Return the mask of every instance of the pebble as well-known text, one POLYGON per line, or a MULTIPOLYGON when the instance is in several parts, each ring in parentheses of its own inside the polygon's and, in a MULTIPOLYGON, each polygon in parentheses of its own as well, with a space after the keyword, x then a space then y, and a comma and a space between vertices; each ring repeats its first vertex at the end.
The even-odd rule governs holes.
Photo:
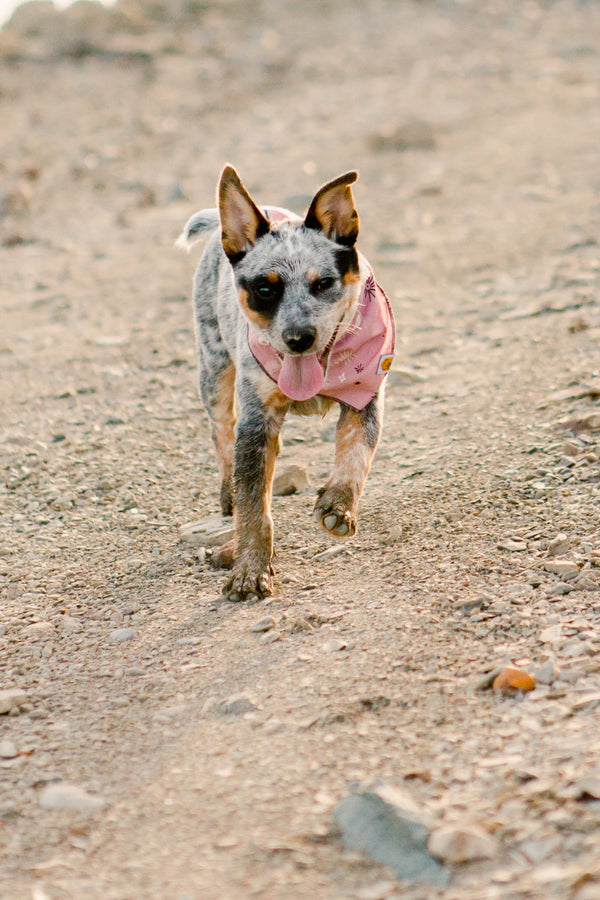
POLYGON ((565 668, 560 670, 558 674, 558 681, 569 684, 575 684, 578 680, 579 676, 577 672, 571 669, 565 668))
POLYGON ((553 625, 549 626, 541 631, 538 636, 538 641, 542 643, 548 643, 552 644, 560 642, 563 637, 562 625, 558 624, 553 625))
POLYGON ((574 712, 578 712, 597 708, 600 704, 600 691, 583 695, 573 702, 570 709, 574 712))
POLYGON ((259 633, 266 632, 272 629, 275 625, 275 619, 271 616, 267 616, 260 619, 252 625, 250 631, 254 633, 259 633))
POLYGON ((526 579, 527 583, 533 587, 539 587, 542 583, 542 578, 538 572, 532 571, 526 572, 526 579))
POLYGON ((73 634, 81 630, 81 624, 76 618, 69 615, 68 614, 64 614, 59 621, 60 628, 67 634, 73 634))
POLYGON ((134 639, 137 633, 132 627, 123 627, 114 630, 108 635, 108 639, 110 642, 115 644, 128 642, 134 639))
POLYGON ((512 552, 522 552, 527 550, 527 544, 525 541, 512 539, 506 539, 501 541, 497 545, 497 549, 512 552))
POLYGON ((284 723, 280 720, 276 718, 273 718, 266 721, 263 726, 263 732, 266 734, 274 734, 280 732, 285 729, 284 723))
POLYGON ((66 783, 59 783, 46 786, 39 794, 39 804, 43 809, 88 812, 92 812, 102 809, 106 802, 99 796, 90 794, 80 786, 66 783))
POLYGON ((310 485, 310 481, 307 470, 303 466, 297 465, 288 466, 275 476, 273 483, 273 494, 277 496, 286 496, 306 490, 310 485))
POLYGON ((340 544, 328 548, 325 550, 318 553, 313 557, 313 561, 325 561, 333 558, 340 555, 346 551, 346 544, 340 544))
POLYGON ((575 562, 567 559, 556 558, 544 561, 543 564, 543 568, 547 571, 557 575, 564 581, 569 581, 574 579, 579 573, 579 569, 575 562))
POLYGON ((431 854, 441 861, 452 864, 459 864, 480 859, 494 859, 499 853, 498 841, 477 826, 467 826, 447 825, 433 831, 429 839, 428 848, 431 854))
POLYGON ((17 757, 18 751, 16 744, 12 740, 6 739, 1 741, 0 742, 0 758, 5 759, 11 759, 17 757))
POLYGON ((55 629, 51 622, 38 622, 30 625, 25 628, 24 632, 26 636, 35 640, 43 640, 55 636, 55 629))
POLYGON ((212 515, 192 523, 184 524, 180 529, 180 539, 195 546, 210 547, 217 547, 228 542, 234 535, 234 526, 232 517, 226 517, 219 515, 212 515))
POLYGON ((567 582, 562 581, 554 585, 553 585, 550 591, 550 595, 556 597, 563 596, 569 593, 575 588, 567 582))
POLYGON ((475 598, 470 598, 456 602, 453 606, 453 609, 466 615, 489 604, 490 600, 489 596, 481 595, 475 598))
POLYGON ((322 649, 326 652, 338 652, 348 649, 348 644, 347 642, 337 638, 333 638, 323 643, 322 649))
POLYGON ((14 710, 18 710, 19 707, 26 702, 27 697, 26 693, 18 689, 8 689, 0 691, 0 714, 7 714, 14 710))
POLYGON ((600 776, 596 775, 588 775, 578 780, 576 784, 578 791, 578 797, 582 799, 589 799, 600 800, 600 776))
POLYGON ((547 550, 547 555, 550 557, 557 557, 561 556, 568 551, 570 544, 568 537, 564 533, 559 533, 554 539, 549 542, 547 550))
POLYGON ((357 896, 358 900, 386 900, 389 898, 398 897, 397 890, 397 882, 386 880, 380 880, 373 884, 366 886, 359 890, 357 896))
POLYGON ((547 660, 540 668, 535 671, 534 675, 537 682, 544 685, 550 685, 558 678, 558 673, 552 661, 553 660, 547 660))
POLYGON ((221 705, 220 709, 224 714, 234 716, 239 716, 256 709, 256 705, 247 697, 243 696, 241 697, 234 697, 224 701, 221 705))
POLYGON ((261 644, 269 644, 277 642, 282 639, 282 634, 277 631, 270 631, 261 635, 261 644))

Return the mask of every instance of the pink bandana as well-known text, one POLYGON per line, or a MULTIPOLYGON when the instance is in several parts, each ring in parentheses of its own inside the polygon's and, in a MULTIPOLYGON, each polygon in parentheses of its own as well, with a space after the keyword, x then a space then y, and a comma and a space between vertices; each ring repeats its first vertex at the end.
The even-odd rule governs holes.
POLYGON ((393 316, 389 302, 370 269, 362 288, 358 308, 351 323, 322 355, 310 354, 295 356, 279 353, 252 326, 248 326, 248 338, 250 350, 259 364, 285 395, 296 401, 308 400, 318 395, 330 397, 345 404, 358 411, 362 410, 377 392, 392 364, 395 341, 395 330, 393 316))

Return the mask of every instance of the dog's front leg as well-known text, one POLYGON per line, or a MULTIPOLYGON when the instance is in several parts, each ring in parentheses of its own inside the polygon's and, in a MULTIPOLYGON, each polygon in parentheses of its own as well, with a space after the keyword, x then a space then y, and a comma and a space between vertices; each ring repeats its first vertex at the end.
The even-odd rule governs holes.
POLYGON ((358 503, 381 432, 383 409, 383 398, 381 390, 362 411, 356 411, 346 406, 342 405, 336 431, 336 445, 334 469, 328 481, 318 492, 314 513, 315 517, 328 532, 337 537, 347 537, 356 534, 358 503))
POLYGON ((240 415, 237 422, 234 458, 234 495, 235 543, 233 573, 225 588, 225 593, 231 601, 253 600, 271 593, 272 557, 273 548, 271 507, 273 474, 279 447, 279 438, 281 427, 289 402, 276 390, 267 400, 263 399, 248 380, 243 380, 238 388, 240 415))

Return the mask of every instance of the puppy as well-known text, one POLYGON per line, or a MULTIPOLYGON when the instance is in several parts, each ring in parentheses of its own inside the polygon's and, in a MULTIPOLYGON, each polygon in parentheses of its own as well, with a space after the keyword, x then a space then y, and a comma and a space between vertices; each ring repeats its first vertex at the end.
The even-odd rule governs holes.
POLYGON ((197 267, 193 295, 198 348, 200 393, 211 423, 221 483, 220 499, 222 514, 235 516, 232 573, 223 593, 232 601, 254 600, 271 593, 273 531, 271 508, 273 472, 280 445, 280 430, 286 413, 323 414, 336 402, 339 406, 333 474, 318 493, 313 515, 331 535, 347 538, 356 532, 358 503, 381 431, 383 406, 383 381, 393 359, 395 331, 391 309, 365 258, 355 248, 360 226, 351 188, 358 174, 350 171, 322 187, 314 197, 304 219, 277 207, 257 207, 232 166, 225 166, 218 188, 218 209, 203 209, 188 221, 177 243, 187 248, 204 232, 220 228, 210 239, 197 267))

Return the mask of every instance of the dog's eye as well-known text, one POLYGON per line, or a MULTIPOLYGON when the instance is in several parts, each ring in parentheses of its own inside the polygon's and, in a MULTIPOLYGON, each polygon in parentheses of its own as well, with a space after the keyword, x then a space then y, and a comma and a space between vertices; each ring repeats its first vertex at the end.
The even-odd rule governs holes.
POLYGON ((317 293, 321 293, 326 291, 333 287, 335 280, 333 277, 323 277, 316 281, 314 285, 314 289, 317 293))
POLYGON ((276 291, 273 285, 266 282, 258 284, 255 288, 255 292, 261 299, 266 300, 273 299, 276 295, 276 291))
POLYGON ((278 303, 281 299, 284 289, 284 284, 279 280, 272 281, 265 278, 258 278, 250 285, 250 296, 249 301, 251 308, 261 312, 265 312, 275 308, 278 303))

